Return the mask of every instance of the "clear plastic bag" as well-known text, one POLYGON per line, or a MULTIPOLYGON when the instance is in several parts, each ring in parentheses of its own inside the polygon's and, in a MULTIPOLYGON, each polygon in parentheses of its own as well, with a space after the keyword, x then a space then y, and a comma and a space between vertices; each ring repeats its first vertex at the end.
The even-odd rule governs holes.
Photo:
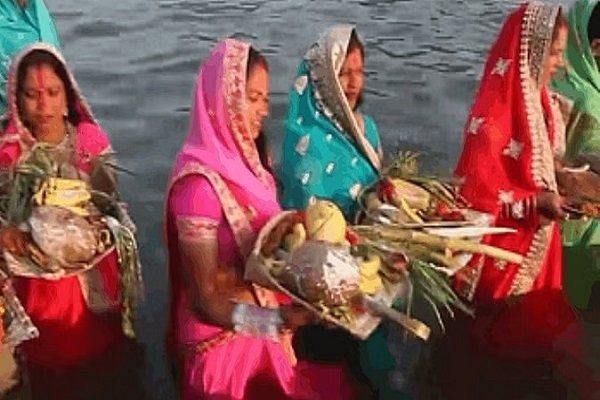
POLYGON ((63 266, 67 266, 80 263, 86 263, 92 260, 96 254, 98 246, 98 240, 94 227, 85 219, 64 208, 51 206, 40 206, 34 208, 28 221, 31 229, 31 234, 34 242, 46 255, 56 260, 63 266))

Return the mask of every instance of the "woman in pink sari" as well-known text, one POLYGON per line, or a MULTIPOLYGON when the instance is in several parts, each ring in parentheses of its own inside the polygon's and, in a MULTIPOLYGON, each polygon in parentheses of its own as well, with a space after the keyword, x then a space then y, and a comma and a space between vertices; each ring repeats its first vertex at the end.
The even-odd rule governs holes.
POLYGON ((171 318, 168 338, 170 349, 177 359, 182 399, 316 398, 299 385, 291 342, 290 330, 310 320, 308 312, 289 306, 278 307, 280 298, 273 292, 243 281, 244 261, 250 252, 259 230, 272 216, 280 212, 274 180, 256 144, 261 138, 262 121, 268 115, 268 70, 266 59, 245 43, 230 39, 219 43, 201 66, 197 80, 188 136, 177 158, 167 195, 166 225, 171 285, 171 318))

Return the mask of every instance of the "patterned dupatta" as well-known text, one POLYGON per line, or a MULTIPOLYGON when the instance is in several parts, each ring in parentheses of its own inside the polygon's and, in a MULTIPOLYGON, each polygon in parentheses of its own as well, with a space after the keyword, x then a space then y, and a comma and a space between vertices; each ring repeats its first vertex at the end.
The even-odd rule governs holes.
MULTIPOLYGON (((340 25, 329 30, 310 48, 304 57, 310 69, 310 78, 314 86, 314 97, 316 108, 322 112, 334 125, 340 131, 348 135, 355 143, 376 171, 381 169, 381 155, 378 149, 374 149, 361 131, 353 112, 341 86, 339 75, 347 54, 347 50, 354 27, 347 25, 340 25)), ((297 81, 295 86, 306 85, 306 82, 297 81)))
MULTIPOLYGON (((61 53, 54 47, 48 44, 41 43, 37 43, 27 47, 15 56, 11 63, 8 76, 7 93, 8 108, 7 113, 8 124, 0 136, 0 147, 6 144, 13 143, 17 144, 19 148, 20 158, 24 157, 29 149, 36 143, 36 139, 23 122, 19 114, 17 96, 17 78, 22 59, 32 52, 38 50, 44 51, 49 53, 57 59, 64 67, 73 90, 75 98, 75 111, 78 115, 81 123, 98 127, 98 124, 94 117, 90 108, 67 64, 61 53)), ((77 135, 82 137, 82 141, 85 135, 77 135)), ((93 142, 95 139, 89 139, 93 142)))
MULTIPOLYGON (((464 135, 464 147, 455 172, 463 181, 462 194, 477 209, 491 214, 499 218, 504 205, 531 198, 543 190, 558 191, 554 171, 554 151, 564 143, 564 125, 550 93, 541 83, 542 67, 550 46, 559 7, 535 3, 528 3, 521 6, 508 17, 496 41, 492 47, 485 65, 483 77, 467 122, 464 135)), ((554 224, 545 226, 529 221, 518 226, 519 232, 504 244, 518 250, 526 242, 525 261, 522 265, 501 266, 502 283, 491 289, 491 297, 496 298, 523 294, 531 291, 545 260, 545 256, 551 240, 554 224)), ((473 291, 481 274, 482 264, 472 271, 473 291)))

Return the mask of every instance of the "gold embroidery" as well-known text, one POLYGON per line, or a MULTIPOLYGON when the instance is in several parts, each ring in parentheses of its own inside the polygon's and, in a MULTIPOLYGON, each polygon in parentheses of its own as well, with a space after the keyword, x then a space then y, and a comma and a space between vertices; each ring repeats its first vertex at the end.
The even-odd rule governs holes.
POLYGON ((214 348, 228 343, 236 337, 235 331, 228 330, 224 330, 212 338, 198 343, 193 346, 193 350, 197 353, 201 354, 206 352, 214 348))
POLYGON ((250 138, 248 124, 242 112, 245 106, 246 80, 246 68, 249 51, 249 45, 244 43, 233 40, 227 40, 227 53, 224 59, 224 77, 223 81, 228 120, 228 125, 232 132, 234 139, 239 147, 244 158, 248 163, 250 168, 263 184, 270 188, 274 188, 274 182, 262 165, 254 141, 250 138))
POLYGON ((199 241, 209 239, 216 239, 218 230, 218 221, 210 218, 194 216, 178 216, 176 221, 179 239, 186 241, 199 241))
POLYGON ((551 237, 554 223, 546 226, 542 226, 534 235, 529 249, 522 264, 519 267, 516 275, 513 280, 509 294, 512 295, 521 295, 527 293, 531 290, 536 279, 542 267, 551 237))
MULTIPOLYGON (((554 158, 544 117, 540 96, 539 70, 551 38, 552 30, 548 30, 546 24, 549 15, 556 15, 557 7, 534 3, 527 6, 521 30, 521 43, 519 65, 520 80, 525 102, 525 108, 530 133, 532 150, 531 172, 533 180, 538 188, 556 191, 557 187, 554 170, 554 158)), ((523 264, 519 268, 517 274, 513 280, 510 292, 511 296, 529 292, 541 268, 550 242, 552 225, 540 228, 534 235, 523 264)))

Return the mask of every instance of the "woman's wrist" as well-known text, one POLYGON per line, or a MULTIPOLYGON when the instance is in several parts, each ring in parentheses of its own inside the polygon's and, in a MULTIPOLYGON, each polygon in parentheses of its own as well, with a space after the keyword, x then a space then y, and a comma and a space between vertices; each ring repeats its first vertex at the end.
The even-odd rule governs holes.
POLYGON ((231 321, 235 331, 239 333, 244 333, 256 336, 264 336, 276 339, 283 323, 282 315, 278 309, 265 308, 250 304, 244 303, 236 303, 233 308, 231 317, 231 321))
POLYGON ((525 220, 531 218, 537 214, 538 205, 537 196, 533 195, 516 201, 503 203, 502 208, 502 213, 504 217, 516 220, 525 220))

